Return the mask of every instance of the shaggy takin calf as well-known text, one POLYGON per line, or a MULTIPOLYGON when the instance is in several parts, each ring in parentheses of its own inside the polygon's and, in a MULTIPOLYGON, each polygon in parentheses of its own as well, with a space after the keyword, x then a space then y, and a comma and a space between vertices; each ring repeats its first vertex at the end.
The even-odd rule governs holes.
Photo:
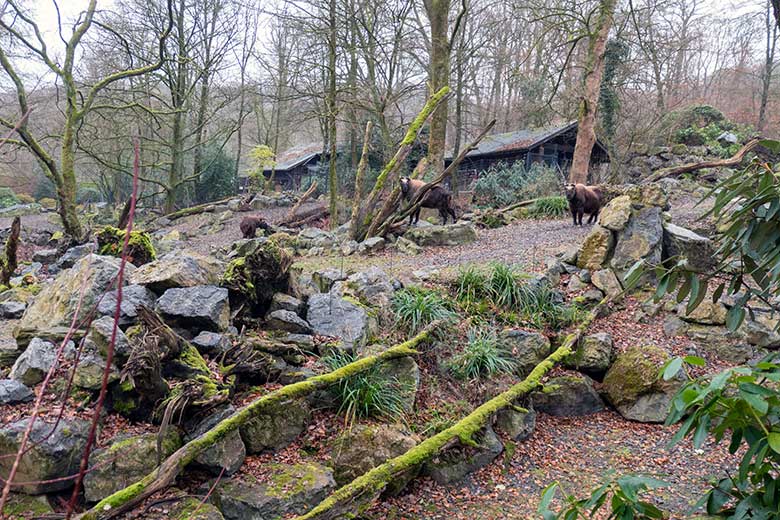
MULTIPOLYGON (((447 224, 448 216, 451 215, 454 223, 457 219, 456 214, 451 204, 451 194, 446 188, 440 185, 436 185, 425 194, 420 205, 410 216, 409 224, 411 225, 419 221, 419 216, 422 208, 428 208, 437 209, 441 218, 443 224, 447 224)), ((414 198, 417 192, 426 184, 424 181, 402 177, 400 182, 402 197, 407 203, 411 202, 414 198)))
POLYGON ((243 218, 239 225, 241 231, 244 239, 254 238, 256 234, 256 230, 259 228, 267 231, 271 230, 271 226, 261 217, 254 215, 243 218))
POLYGON ((594 222, 598 216, 601 204, 601 199, 602 195, 599 189, 594 186, 587 186, 583 184, 565 184, 565 194, 568 201, 575 227, 577 224, 582 225, 583 214, 586 213, 590 215, 587 223, 590 224, 594 222))

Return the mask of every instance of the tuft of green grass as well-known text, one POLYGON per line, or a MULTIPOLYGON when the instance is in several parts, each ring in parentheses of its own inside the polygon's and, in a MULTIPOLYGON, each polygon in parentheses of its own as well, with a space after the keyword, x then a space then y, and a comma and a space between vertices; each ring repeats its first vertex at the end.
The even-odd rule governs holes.
POLYGON ((515 307, 519 300, 519 287, 517 283, 517 275, 511 266, 501 263, 494 263, 492 269, 489 280, 490 299, 495 305, 511 308, 515 307))
POLYGON ((540 198, 533 203, 527 210, 527 216, 534 218, 556 218, 565 215, 569 208, 567 199, 562 196, 550 196, 540 198))
POLYGON ((578 321, 580 317, 580 311, 578 307, 566 305, 560 301, 557 292, 546 283, 534 283, 530 282, 519 286, 517 307, 524 320, 536 328, 542 329, 546 326, 556 330, 572 324, 578 321))
POLYGON ((441 293, 431 290, 412 287, 395 292, 392 302, 392 307, 396 315, 396 323, 406 329, 408 333, 413 334, 434 321, 441 320, 453 320, 456 316, 451 304, 441 293))
MULTIPOLYGON (((401 417, 405 414, 404 405, 404 398, 412 389, 394 377, 389 377, 381 372, 381 366, 376 365, 370 369, 348 377, 339 382, 335 389, 340 405, 338 413, 344 413, 346 422, 351 425, 356 419, 372 417, 378 418, 395 419, 401 417)), ((320 360, 331 370, 341 368, 355 361, 357 356, 347 352, 337 350, 320 360)))
POLYGON ((449 366, 452 372, 459 378, 471 380, 500 373, 511 372, 515 367, 515 363, 510 353, 500 345, 495 331, 483 329, 470 329, 468 333, 468 342, 462 351, 456 354, 450 359, 449 366))
POLYGON ((476 269, 472 264, 467 267, 460 269, 455 280, 455 296, 457 301, 467 309, 470 308, 490 294, 489 279, 485 274, 476 269))

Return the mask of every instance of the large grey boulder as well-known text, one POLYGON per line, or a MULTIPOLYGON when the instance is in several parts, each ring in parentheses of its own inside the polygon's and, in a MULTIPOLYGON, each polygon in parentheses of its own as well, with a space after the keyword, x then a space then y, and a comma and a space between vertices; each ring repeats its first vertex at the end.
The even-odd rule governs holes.
POLYGON ((165 318, 182 327, 193 327, 217 331, 223 331, 228 328, 230 319, 229 294, 226 288, 208 285, 168 289, 157 301, 156 308, 165 318))
POLYGON ((245 444, 247 453, 253 454, 281 449, 287 446, 306 429, 310 420, 310 409, 305 401, 294 401, 267 409, 262 413, 243 424, 240 428, 241 437, 245 444))
POLYGON ((450 225, 436 225, 420 227, 414 227, 409 230, 402 236, 420 246, 457 246, 473 242, 477 240, 477 234, 476 227, 470 223, 458 223, 450 225))
POLYGON ((26 386, 17 380, 11 379, 0 380, 0 405, 11 405, 33 401, 34 396, 33 392, 26 386))
POLYGON ((669 355, 658 347, 650 345, 641 347, 634 346, 619 354, 604 378, 603 387, 607 399, 625 418, 640 422, 659 423, 664 422, 668 414, 672 398, 681 385, 680 381, 676 379, 665 381, 660 377, 660 369, 669 360, 669 355))
MULTIPOLYGON (((106 357, 110 345, 114 324, 114 319, 110 316, 104 316, 93 321, 87 337, 96 347, 101 356, 106 357)), ((114 358, 117 366, 121 368, 129 357, 131 351, 131 347, 127 337, 121 328, 117 327, 114 342, 114 358)))
POLYGON ((311 280, 317 288, 320 293, 329 293, 336 283, 347 279, 347 275, 340 269, 328 269, 318 270, 311 273, 311 280))
MULTIPOLYGON (((331 459, 336 482, 340 485, 344 485, 390 459, 400 456, 418 444, 421 440, 416 435, 405 432, 400 427, 392 425, 355 425, 340 436, 334 443, 331 452, 331 459)), ((397 475, 390 484, 386 492, 391 495, 399 493, 418 474, 420 467, 415 467, 401 475, 397 475)))
POLYGON ((272 463, 264 464, 258 470, 268 477, 261 482, 248 475, 222 482, 214 490, 212 500, 227 520, 279 520, 304 513, 327 497, 336 487, 331 470, 319 464, 311 462, 303 462, 298 464, 290 465, 272 463))
POLYGON ((158 454, 158 433, 143 434, 113 441, 110 447, 96 450, 90 455, 90 470, 86 475, 84 481, 84 494, 87 502, 96 502, 138 481, 154 469, 157 465, 158 460, 164 460, 181 446, 181 437, 175 428, 168 428, 161 443, 161 452, 158 454))
POLYGON ((172 504, 165 519, 186 520, 224 520, 224 517, 217 507, 210 503, 202 503, 201 498, 188 495, 186 495, 172 504))
POLYGON ((522 441, 528 439, 532 434, 536 425, 536 410, 531 406, 527 406, 526 411, 522 411, 511 408, 505 408, 499 411, 496 417, 496 428, 501 432, 507 435, 514 441, 522 441))
POLYGON ((681 303, 677 308, 677 313, 680 318, 685 321, 707 325, 724 325, 726 321, 727 310, 724 304, 720 302, 712 302, 712 299, 705 297, 703 301, 694 309, 689 313, 685 312, 687 303, 681 303))
MULTIPOLYGON (((15 491, 34 495, 54 492, 69 488, 73 483, 69 480, 57 480, 77 473, 86 442, 90 422, 84 420, 63 418, 56 425, 45 423, 39 419, 35 421, 26 446, 30 449, 22 458, 15 477, 15 481, 24 484, 14 488, 15 491)), ((0 427, 0 475, 8 475, 30 419, 23 419, 0 427)))
POLYGON ((375 321, 364 306, 357 302, 346 299, 336 292, 324 294, 313 294, 309 299, 306 319, 315 334, 340 338, 344 349, 351 350, 364 346, 375 328, 375 321))
POLYGON ((606 264, 609 259, 615 244, 614 235, 609 229, 596 225, 591 231, 582 244, 576 256, 577 266, 581 269, 587 269, 593 271, 602 269, 606 264))
POLYGON ((632 204, 630 196, 626 195, 622 195, 613 199, 599 212, 598 223, 604 228, 614 231, 620 231, 625 228, 631 216, 632 204))
POLYGON ((617 271, 622 277, 638 260, 645 259, 652 265, 658 264, 662 258, 662 246, 663 232, 661 210, 658 206, 649 206, 634 211, 625 229, 618 233, 614 253, 610 262, 613 269, 617 271))
POLYGON ((500 439, 489 425, 473 437, 479 447, 470 447, 456 446, 436 455, 424 465, 423 472, 428 475, 439 484, 448 484, 462 480, 469 474, 488 465, 500 455, 504 448, 500 439))
MULTIPOLYGON (((10 379, 17 381, 27 386, 33 386, 43 381, 46 375, 55 362, 57 348, 53 343, 37 338, 33 338, 23 353, 17 359, 13 366, 9 375, 10 379)), ((74 349, 74 345, 71 341, 65 348, 65 353, 72 353, 74 349)))
POLYGON ((388 309, 395 290, 392 280, 385 271, 373 266, 366 270, 350 275, 345 282, 337 285, 343 293, 353 295, 363 303, 369 306, 384 309, 388 309))
POLYGON ((743 334, 746 340, 749 344, 764 348, 773 349, 780 348, 780 332, 778 328, 780 325, 780 315, 766 311, 759 310, 754 312, 752 316, 747 316, 740 327, 739 332, 743 334))
POLYGON ((129 283, 134 284, 144 285, 157 293, 161 293, 168 289, 218 284, 225 267, 224 263, 215 258, 188 251, 179 251, 167 254, 156 260, 138 268, 129 277, 129 283))
POLYGON ((232 344, 229 336, 225 334, 208 331, 201 331, 191 342, 201 354, 216 356, 222 354, 231 348, 232 344))
POLYGON ((516 363, 518 374, 522 376, 529 374, 533 369, 536 366, 550 354, 550 343, 548 338, 540 333, 530 332, 517 329, 504 329, 499 336, 499 341, 503 348, 512 353, 514 359, 516 363))
MULTIPOLYGON (((157 296, 145 286, 141 285, 129 285, 123 288, 122 295, 122 300, 120 306, 120 318, 119 325, 124 326, 136 323, 138 315, 138 307, 143 306, 149 308, 153 308, 157 296)), ((105 294, 98 306, 98 313, 105 316, 109 316, 113 317, 115 312, 118 292, 114 290, 105 294)))
POLYGON ((12 301, 8 301, 0 302, 0 318, 7 319, 17 319, 21 318, 27 306, 25 302, 10 300, 12 301))
POLYGON ((271 312, 266 316, 266 324, 269 329, 275 330, 279 330, 291 333, 302 334, 310 334, 312 330, 309 324, 292 311, 279 309, 271 312))
POLYGON ((293 296, 282 293, 277 293, 273 295, 269 311, 284 310, 293 312, 300 315, 303 311, 305 306, 301 300, 293 296))
POLYGON ((696 272, 709 272, 716 264, 715 246, 711 240, 692 231, 666 221, 663 225, 663 259, 677 257, 686 259, 688 268, 696 272))
POLYGON ((612 269, 607 268, 592 272, 591 279, 593 285, 607 295, 611 297, 614 297, 621 293, 623 289, 618 277, 612 269))
MULTIPOLYGON (((45 287, 26 310, 18 326, 16 335, 21 344, 43 331, 58 327, 69 328, 78 307, 80 296, 83 292, 83 297, 77 318, 78 322, 82 320, 92 311, 98 300, 114 281, 119 269, 120 259, 112 257, 91 254, 78 261, 74 267, 59 274, 53 282, 45 287)), ((131 275, 136 268, 129 263, 125 268, 125 273, 131 275)))
POLYGON ((55 264, 49 267, 49 273, 54 274, 64 269, 68 269, 72 267, 80 260, 86 256, 95 252, 96 248, 94 243, 85 243, 87 244, 78 245, 68 249, 56 262, 55 264))
MULTIPOLYGON (((202 453, 195 460, 195 465, 204 469, 217 476, 221 474, 229 476, 235 473, 242 465, 246 456, 246 448, 238 430, 233 430, 202 453)), ((185 441, 189 442, 206 432, 234 413, 235 409, 231 404, 207 417, 196 425, 186 434, 185 441)))
POLYGON ((545 384, 541 391, 534 392, 531 397, 535 410, 556 416, 580 416, 592 414, 601 411, 605 408, 603 401, 593 387, 593 381, 586 376, 579 373, 552 378, 545 384))

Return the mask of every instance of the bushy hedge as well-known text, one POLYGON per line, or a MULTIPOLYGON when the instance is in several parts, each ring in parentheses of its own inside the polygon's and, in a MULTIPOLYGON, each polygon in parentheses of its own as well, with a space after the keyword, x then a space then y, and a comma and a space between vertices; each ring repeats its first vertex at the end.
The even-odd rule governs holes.
POLYGON ((475 196, 477 205, 492 207, 503 207, 521 201, 535 198, 561 194, 561 179, 558 173, 548 166, 540 164, 533 164, 527 169, 523 163, 515 163, 509 166, 501 164, 494 166, 482 173, 475 186, 475 196))

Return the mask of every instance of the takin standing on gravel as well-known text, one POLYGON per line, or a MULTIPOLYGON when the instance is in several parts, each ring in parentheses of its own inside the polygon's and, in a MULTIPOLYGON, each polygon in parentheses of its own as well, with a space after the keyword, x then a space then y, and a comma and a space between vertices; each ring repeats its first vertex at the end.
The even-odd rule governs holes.
POLYGON ((259 228, 265 231, 271 230, 271 226, 260 216, 252 215, 243 218, 240 223, 239 226, 244 239, 254 238, 256 234, 256 230, 259 228))
MULTIPOLYGON (((456 214, 451 204, 452 198, 448 189, 440 185, 436 185, 425 194, 420 205, 410 216, 409 226, 419 221, 420 213, 422 208, 426 208, 437 209, 442 220, 442 224, 446 224, 448 219, 448 215, 452 215, 453 223, 457 220, 456 214)), ((402 177, 400 183, 403 200, 409 203, 413 200, 419 189, 426 185, 424 181, 402 177)))
POLYGON ((586 213, 590 215, 587 223, 590 224, 594 222, 598 216, 601 204, 602 193, 597 186, 587 186, 583 184, 566 184, 564 188, 566 197, 568 201, 575 227, 577 224, 582 225, 583 214, 586 213))

